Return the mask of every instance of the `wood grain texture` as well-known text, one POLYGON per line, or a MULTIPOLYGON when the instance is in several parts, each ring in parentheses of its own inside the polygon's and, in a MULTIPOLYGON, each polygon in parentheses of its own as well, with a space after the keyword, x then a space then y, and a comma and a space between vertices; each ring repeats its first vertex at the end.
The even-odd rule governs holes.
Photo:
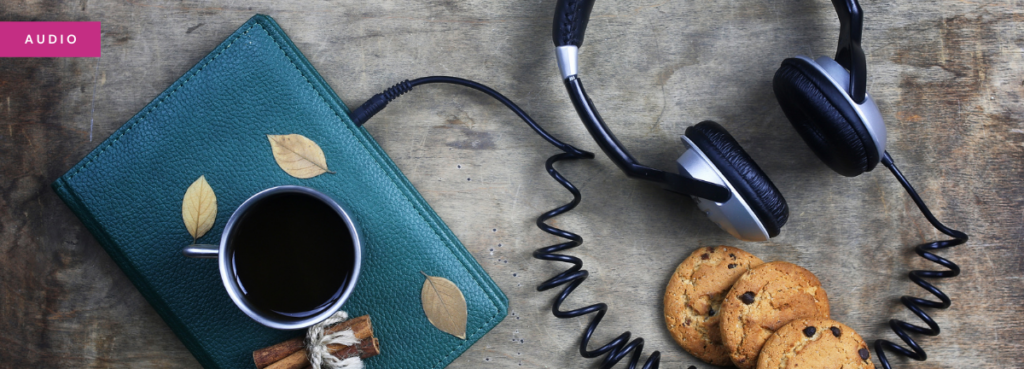
MULTIPOLYGON (((597 150, 576 116, 558 77, 550 37, 554 1, 419 0, 202 2, 193 0, 65 1, 6 0, 0 3, 0 21, 102 21, 102 59, 0 59, 0 347, 1 367, 127 367, 196 368, 198 364, 85 229, 48 186, 256 12, 273 16, 346 103, 353 106, 398 81, 429 75, 453 75, 483 82, 514 99, 555 136, 587 150, 597 150)), ((829 293, 833 318, 854 328, 868 341, 897 338, 884 325, 889 318, 914 319, 896 300, 902 294, 927 295, 905 277, 910 269, 935 268, 912 252, 913 245, 938 238, 896 182, 882 168, 855 178, 840 177, 817 160, 787 123, 771 92, 771 77, 784 57, 833 53, 839 24, 828 1, 697 1, 623 0, 597 2, 581 56, 582 75, 605 120, 642 163, 669 170, 682 150, 678 137, 687 126, 708 118, 724 125, 770 176, 789 202, 792 217, 779 236, 766 243, 739 243, 707 221, 690 200, 624 177, 606 157, 558 165, 583 193, 582 205, 552 223, 582 235, 587 242, 575 251, 592 275, 564 306, 571 309, 602 300, 611 307, 595 338, 602 343, 627 330, 646 339, 645 354, 660 349, 664 368, 703 366, 675 345, 662 321, 662 293, 675 266, 698 246, 725 244, 740 247, 767 261, 787 260, 815 272, 829 293)), ((928 362, 893 361, 900 368, 1012 368, 1024 363, 1024 253, 1020 251, 1024 233, 1024 1, 927 0, 912 2, 865 0, 864 46, 869 66, 868 88, 888 123, 888 149, 941 221, 972 236, 969 244, 939 253, 964 267, 961 277, 934 283, 953 297, 952 309, 930 312, 942 326, 942 335, 919 339, 928 353, 928 362)), ((452 364, 451 368, 597 367, 597 361, 578 357, 579 336, 590 318, 558 319, 549 313, 556 291, 536 292, 535 285, 566 268, 563 264, 532 259, 533 249, 560 241, 533 226, 537 215, 570 200, 569 194, 544 174, 543 161, 556 152, 495 101, 458 86, 417 87, 365 126, 510 298, 510 316, 452 364)))

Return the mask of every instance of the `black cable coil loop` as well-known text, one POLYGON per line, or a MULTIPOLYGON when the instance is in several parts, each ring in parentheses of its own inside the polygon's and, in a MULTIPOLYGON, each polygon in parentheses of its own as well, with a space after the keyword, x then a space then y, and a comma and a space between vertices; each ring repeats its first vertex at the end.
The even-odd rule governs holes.
MULTIPOLYGON (((538 125, 519 107, 500 93, 484 85, 460 78, 444 76, 434 76, 403 81, 374 96, 352 111, 351 116, 354 123, 359 127, 381 110, 391 101, 418 85, 436 83, 449 83, 473 88, 495 98, 509 108, 543 138, 564 152, 551 156, 546 162, 545 167, 550 176, 573 194, 573 201, 538 216, 536 224, 541 230, 570 241, 537 249, 532 255, 537 259, 570 263, 571 267, 539 285, 537 289, 543 291, 562 285, 567 285, 552 305, 552 313, 559 318, 571 318, 597 312, 585 332, 579 347, 582 357, 593 358, 607 353, 601 368, 611 368, 632 352, 629 369, 635 369, 642 352, 644 340, 639 337, 630 342, 631 333, 627 331, 605 345, 595 350, 587 350, 591 337, 608 310, 607 304, 599 303, 574 310, 560 311, 560 306, 577 287, 586 279, 589 273, 582 269, 582 260, 576 257, 556 253, 580 246, 583 241, 579 235, 550 226, 545 221, 574 209, 581 201, 580 191, 554 169, 554 164, 561 160, 584 159, 594 159, 594 153, 578 149, 555 138, 538 125)), ((955 239, 930 242, 918 245, 915 250, 918 255, 948 269, 944 271, 924 270, 914 270, 909 273, 910 280, 941 300, 933 301, 910 296, 902 296, 901 301, 908 309, 926 323, 927 328, 894 319, 889 321, 890 328, 911 348, 905 348, 887 340, 875 340, 875 352, 885 369, 892 369, 884 352, 884 348, 917 361, 927 360, 926 353, 907 332, 933 336, 938 335, 940 331, 938 324, 923 311, 922 307, 946 309, 952 304, 950 298, 940 290, 923 279, 926 278, 950 278, 959 275, 960 269, 957 264, 929 252, 963 244, 969 239, 965 233, 947 228, 935 218, 916 192, 895 165, 889 153, 885 152, 880 160, 893 174, 912 198, 922 213, 936 229, 955 239)), ((660 362, 660 352, 654 351, 645 363, 642 369, 657 369, 660 362)))
MULTIPOLYGON (((571 240, 568 242, 539 249, 532 253, 534 257, 543 260, 561 261, 573 264, 569 269, 541 284, 537 289, 543 291, 564 284, 569 283, 552 306, 552 311, 555 316, 561 318, 569 318, 597 312, 587 329, 580 345, 580 352, 583 357, 592 358, 608 353, 601 368, 610 368, 619 362, 626 354, 633 353, 629 369, 635 369, 643 347, 643 339, 639 337, 629 343, 630 333, 626 332, 601 348, 590 351, 587 347, 591 337, 607 310, 607 304, 601 303, 570 311, 560 311, 559 307, 572 291, 586 279, 588 272, 582 269, 582 259, 553 253, 580 246, 582 238, 575 234, 549 226, 544 221, 573 209, 580 203, 581 193, 552 167, 559 160, 578 159, 593 159, 595 154, 574 147, 559 140, 548 133, 512 101, 496 91, 482 84, 461 78, 445 76, 432 76, 402 82, 373 97, 354 110, 351 115, 355 124, 359 127, 363 124, 395 98, 419 85, 435 83, 445 83, 466 86, 482 92, 494 98, 505 105, 525 122, 540 136, 563 152, 548 158, 545 166, 549 174, 573 194, 573 200, 569 203, 541 215, 536 224, 545 232, 571 240)), ((657 369, 660 361, 660 352, 654 351, 642 369, 657 369)))
MULTIPOLYGON (((565 262, 573 264, 570 268, 542 283, 537 287, 538 291, 544 291, 561 285, 568 284, 558 297, 552 306, 552 313, 559 318, 571 318, 596 312, 596 314, 587 328, 580 344, 580 352, 583 357, 594 358, 607 353, 602 368, 611 368, 632 351, 629 369, 635 369, 643 348, 643 339, 638 337, 630 343, 631 332, 625 332, 607 344, 595 350, 586 350, 594 332, 609 308, 602 302, 574 310, 564 311, 559 310, 562 303, 588 276, 588 271, 582 269, 582 260, 576 257, 555 253, 577 247, 582 244, 582 236, 550 226, 545 221, 573 209, 580 203, 581 197, 580 191, 554 169, 553 164, 561 160, 585 158, 568 152, 551 156, 546 162, 545 167, 550 175, 572 193, 573 201, 543 214, 537 220, 537 227, 548 233, 571 241, 535 250, 533 254, 536 259, 565 262)), ((650 355, 642 369, 658 369, 660 358, 660 352, 656 351, 650 355)), ((591 153, 588 158, 594 158, 591 153)))
MULTIPOLYGON (((562 142, 548 133, 512 101, 496 91, 482 84, 461 78, 445 76, 430 76, 408 81, 403 81, 374 96, 352 112, 351 116, 356 125, 360 126, 381 110, 392 100, 419 85, 435 83, 445 83, 465 86, 482 92, 496 99, 510 109, 534 130, 538 135, 563 152, 548 158, 545 166, 549 174, 573 194, 573 200, 569 203, 541 215, 537 221, 538 227, 548 233, 571 240, 568 242, 539 249, 534 252, 533 256, 539 259, 565 262, 573 264, 569 269, 542 283, 537 289, 542 291, 564 284, 569 284, 558 297, 552 307, 553 314, 560 318, 570 318, 597 312, 587 329, 580 345, 580 352, 583 357, 592 358, 608 353, 601 368, 610 368, 631 352, 633 353, 629 369, 635 369, 643 348, 643 339, 639 337, 629 343, 631 334, 627 331, 600 349, 586 350, 591 337, 607 311, 607 304, 601 303, 570 311, 560 311, 559 308, 570 293, 586 279, 588 272, 582 269, 582 259, 571 256, 554 253, 576 247, 582 244, 582 238, 576 234, 548 226, 544 221, 573 209, 580 203, 581 194, 574 186, 553 168, 553 164, 561 160, 580 159, 594 159, 594 154, 562 142)), ((659 366, 660 352, 654 351, 642 369, 655 369, 659 366)))
POLYGON ((940 334, 940 327, 921 307, 945 309, 951 306, 951 299, 939 289, 927 282, 923 278, 953 278, 961 273, 958 265, 929 251, 953 247, 966 243, 969 237, 965 233, 951 229, 943 225, 935 218, 917 193, 894 164, 889 154, 885 152, 881 162, 890 170, 914 201, 928 221, 938 230, 955 239, 923 243, 914 248, 919 256, 948 269, 943 271, 927 270, 916 270, 909 272, 909 279, 939 299, 941 301, 933 301, 905 295, 900 298, 901 303, 905 306, 926 324, 927 328, 911 324, 901 320, 893 319, 889 320, 889 325, 893 332, 908 345, 909 349, 887 340, 876 340, 874 346, 876 354, 885 369, 891 369, 891 365, 885 355, 884 348, 913 360, 923 361, 927 359, 927 355, 921 346, 910 336, 909 332, 931 336, 940 334))
MULTIPOLYGON (((538 217, 536 224, 541 229, 550 234, 570 240, 569 241, 536 250, 532 255, 537 259, 563 262, 573 264, 570 268, 540 284, 537 289, 543 291, 559 286, 567 284, 552 306, 552 313, 559 318, 571 318, 596 312, 586 330, 580 345, 580 354, 586 358, 594 358, 607 353, 601 368, 611 368, 627 355, 633 352, 628 369, 635 369, 642 352, 644 340, 639 337, 630 342, 631 333, 627 331, 605 345, 595 350, 587 350, 591 338, 608 309, 607 304, 599 303, 574 310, 564 311, 559 309, 563 302, 588 276, 588 271, 582 269, 582 260, 577 257, 556 253, 582 245, 583 240, 579 235, 553 227, 544 222, 549 219, 572 210, 580 203, 581 197, 579 190, 554 169, 553 164, 561 160, 593 158, 593 154, 586 151, 587 156, 567 152, 552 156, 546 162, 545 167, 551 177, 572 193, 574 199, 569 203, 547 212, 538 217)), ((644 365, 642 369, 655 369, 659 367, 660 352, 654 351, 644 365)))

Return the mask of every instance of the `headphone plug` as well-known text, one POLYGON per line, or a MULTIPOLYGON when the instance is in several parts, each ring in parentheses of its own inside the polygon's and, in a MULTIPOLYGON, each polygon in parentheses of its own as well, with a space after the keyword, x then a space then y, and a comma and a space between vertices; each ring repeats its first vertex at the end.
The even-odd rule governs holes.
POLYGON ((357 127, 362 126, 371 118, 382 110, 387 104, 395 99, 399 96, 411 90, 413 86, 407 79, 387 89, 383 92, 375 95, 369 99, 350 113, 350 117, 357 127))

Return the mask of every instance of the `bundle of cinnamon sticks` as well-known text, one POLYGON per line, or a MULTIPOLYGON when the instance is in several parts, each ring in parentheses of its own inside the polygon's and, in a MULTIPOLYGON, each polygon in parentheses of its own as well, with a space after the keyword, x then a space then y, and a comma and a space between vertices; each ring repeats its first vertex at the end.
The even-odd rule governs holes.
MULTIPOLYGON (((329 345, 328 350, 334 356, 340 359, 344 359, 357 356, 365 359, 379 354, 379 344, 377 338, 373 336, 371 321, 368 315, 353 318, 325 329, 325 335, 348 329, 352 329, 354 336, 361 341, 353 346, 337 345, 329 345)), ((258 369, 298 369, 311 368, 303 342, 303 337, 296 338, 265 348, 253 352, 253 359, 258 369)))

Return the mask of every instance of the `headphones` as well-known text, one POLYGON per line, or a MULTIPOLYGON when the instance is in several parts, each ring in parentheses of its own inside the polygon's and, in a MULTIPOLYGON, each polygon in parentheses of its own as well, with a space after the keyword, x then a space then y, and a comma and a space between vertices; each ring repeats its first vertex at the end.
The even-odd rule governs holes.
MULTIPOLYGON (((921 243, 915 249, 917 255, 947 270, 914 270, 909 273, 910 280, 935 297, 938 301, 905 295, 899 301, 928 326, 921 326, 895 319, 889 320, 889 327, 908 347, 883 339, 874 341, 875 352, 884 369, 891 369, 885 350, 919 361, 926 360, 927 354, 909 333, 932 336, 940 334, 940 327, 922 308, 945 309, 951 306, 951 298, 924 279, 958 277, 960 266, 932 252, 966 243, 969 238, 967 234, 947 227, 937 220, 885 150, 886 130, 880 111, 866 90, 866 60, 860 44, 863 27, 863 12, 857 0, 831 0, 841 24, 837 53, 834 58, 820 57, 816 59, 800 56, 784 60, 772 79, 773 90, 784 113, 797 132, 823 162, 839 174, 850 177, 872 170, 881 162, 896 178, 931 225, 951 239, 921 243)), ((710 121, 701 122, 686 129, 681 139, 686 149, 677 161, 678 175, 640 165, 611 133, 587 95, 578 74, 578 54, 594 0, 558 0, 553 25, 553 39, 561 75, 577 113, 602 150, 630 177, 656 182, 671 191, 691 196, 710 219, 736 238, 747 241, 763 241, 778 235, 788 218, 789 211, 783 196, 758 166, 721 125, 710 121)), ((586 358, 608 353, 604 367, 610 367, 631 351, 630 369, 635 368, 643 345, 641 337, 627 343, 630 337, 628 332, 597 350, 587 351, 588 342, 605 310, 590 307, 569 311, 558 311, 558 306, 586 276, 579 260, 550 253, 578 246, 582 240, 576 235, 559 230, 545 230, 573 241, 539 250, 534 255, 540 259, 573 262, 574 267, 541 285, 541 291, 557 284, 570 283, 552 308, 556 316, 568 318, 600 310, 585 332, 579 351, 586 358)), ((655 350, 644 365, 644 369, 657 368, 661 354, 655 350)), ((538 225, 544 228, 542 221, 567 210, 559 208, 538 218, 538 225)), ((573 206, 579 202, 579 192, 567 185, 574 195, 573 206)))
MULTIPOLYGON (((925 323, 927 328, 896 319, 889 320, 889 327, 908 347, 883 339, 874 341, 875 352, 884 369, 891 369, 885 350, 916 360, 926 360, 927 354, 909 333, 932 336, 940 334, 939 325, 921 308, 944 309, 951 306, 951 298, 924 279, 957 277, 960 266, 932 252, 964 244, 969 238, 965 233, 948 228, 936 219, 885 150, 886 130, 879 110, 866 91, 866 60, 860 44, 864 17, 857 0, 832 0, 841 24, 838 49, 835 58, 821 57, 816 59, 800 56, 784 60, 773 78, 773 89, 780 106, 792 125, 821 160, 839 174, 850 177, 872 170, 881 162, 893 174, 932 226, 952 239, 922 243, 915 248, 917 255, 947 270, 914 270, 909 273, 910 280, 940 300, 936 301, 903 295, 900 302, 925 323)), ((627 176, 658 183, 670 191, 691 196, 710 219, 733 236, 745 241, 763 241, 778 235, 788 218, 789 210, 781 193, 759 167, 721 125, 710 121, 701 122, 686 129, 681 139, 686 149, 677 162, 678 175, 639 164, 610 131, 585 91, 578 73, 578 54, 594 0, 558 0, 553 25, 553 37, 560 72, 574 107, 588 130, 600 147, 627 176)), ((567 241, 535 250, 532 256, 541 260, 569 263, 571 267, 540 284, 537 291, 565 286, 552 305, 552 314, 559 318, 571 318, 594 314, 579 344, 579 351, 584 358, 605 357, 601 368, 610 368, 630 354, 629 368, 634 369, 639 361, 645 340, 625 332, 601 347, 590 351, 590 340, 608 309, 607 304, 598 303, 571 310, 561 310, 561 305, 588 276, 580 258, 560 253, 582 245, 583 239, 579 235, 547 224, 547 220, 572 210, 581 202, 581 192, 553 167, 557 161, 594 158, 592 153, 578 149, 553 137, 508 98, 482 84, 454 77, 432 76, 401 82, 374 96, 352 111, 350 117, 359 127, 399 96, 419 85, 437 83, 462 85, 484 93, 498 100, 514 112, 540 136, 563 152, 548 158, 545 165, 548 174, 573 195, 573 201, 541 214, 536 221, 538 228, 567 241)), ((644 369, 658 368, 661 353, 654 350, 643 365, 644 369)))
MULTIPOLYGON (((760 168, 720 124, 710 121, 703 121, 686 129, 681 138, 685 151, 676 163, 679 175, 640 165, 619 142, 600 116, 594 104, 586 93, 579 75, 578 56, 594 0, 558 0, 553 25, 553 37, 559 69, 570 98, 583 123, 600 147, 627 176, 658 183, 670 191, 691 196, 711 220, 734 237, 746 241, 764 241, 779 234, 789 215, 789 209, 782 194, 760 168)), ((873 170, 885 155, 886 130, 878 108, 866 91, 866 60, 860 44, 863 26, 863 14, 857 0, 832 0, 842 27, 835 58, 821 57, 816 59, 800 56, 784 60, 773 78, 773 89, 780 106, 794 128, 822 161, 839 174, 850 177, 873 170)))

